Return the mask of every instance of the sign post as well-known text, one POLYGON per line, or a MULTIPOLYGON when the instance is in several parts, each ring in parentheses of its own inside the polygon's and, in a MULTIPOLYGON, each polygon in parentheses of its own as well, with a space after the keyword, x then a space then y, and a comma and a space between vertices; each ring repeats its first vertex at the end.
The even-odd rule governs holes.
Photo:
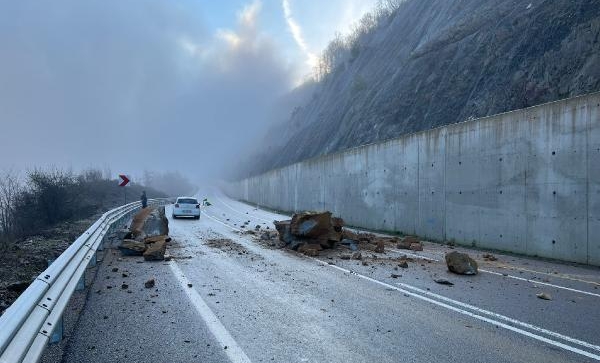
MULTIPOLYGON (((119 184, 118 183, 119 187, 125 187, 129 184, 130 180, 127 176, 123 174, 119 174, 119 177, 121 180, 119 184)), ((124 199, 126 205, 127 203, 126 192, 126 188, 124 188, 124 199)))

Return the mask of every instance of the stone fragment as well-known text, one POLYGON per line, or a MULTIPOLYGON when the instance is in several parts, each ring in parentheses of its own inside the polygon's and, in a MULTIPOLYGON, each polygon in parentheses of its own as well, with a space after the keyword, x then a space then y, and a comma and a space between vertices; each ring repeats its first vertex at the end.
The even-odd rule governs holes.
POLYGON ((123 256, 141 256, 146 249, 146 243, 134 240, 125 239, 118 247, 121 252, 123 256))
POLYGON ((551 295, 543 292, 541 293, 536 294, 536 297, 543 300, 552 300, 552 299, 551 295))
POLYGON ((444 285, 453 286, 454 284, 448 280, 442 278, 441 278, 434 279, 434 282, 444 285))
POLYGON ((155 280, 156 279, 152 278, 148 280, 144 283, 145 288, 153 288, 155 285, 155 280))
POLYGON ((445 254, 445 260, 449 271, 457 274, 470 275, 474 275, 478 273, 478 267, 477 262, 467 254, 454 251, 445 254))

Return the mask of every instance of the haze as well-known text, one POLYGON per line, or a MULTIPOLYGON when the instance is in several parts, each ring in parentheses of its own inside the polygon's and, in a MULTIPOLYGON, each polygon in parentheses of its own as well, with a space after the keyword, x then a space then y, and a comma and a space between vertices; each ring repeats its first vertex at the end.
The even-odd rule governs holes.
MULTIPOLYGON (((24 169, 48 165, 78 169, 91 167, 110 168, 114 174, 118 172, 139 173, 143 170, 178 170, 195 178, 213 176, 237 163, 242 155, 253 149, 272 120, 273 108, 277 100, 310 74, 310 58, 336 29, 332 26, 318 34, 309 17, 315 16, 313 6, 286 1, 215 4, 205 1, 182 0, 178 1, 94 1, 61 0, 52 2, 26 1, 5 2, 0 13, 0 156, 0 167, 24 169), (311 9, 304 28, 291 11, 311 9), (312 35, 312 47, 304 34, 312 35)), ((349 2, 346 7, 352 10, 344 21, 348 23, 361 15, 371 3, 358 7, 349 2)))

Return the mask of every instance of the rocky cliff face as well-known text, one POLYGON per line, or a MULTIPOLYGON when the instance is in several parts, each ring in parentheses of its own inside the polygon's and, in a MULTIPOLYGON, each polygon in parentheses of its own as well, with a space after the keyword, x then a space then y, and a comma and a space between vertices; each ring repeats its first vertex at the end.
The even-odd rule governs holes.
POLYGON ((600 90, 600 0, 408 0, 360 39, 348 58, 338 65, 316 85, 311 85, 312 96, 302 102, 282 124, 273 129, 269 139, 277 140, 252 168, 254 173, 285 165, 308 158, 435 127, 600 90))

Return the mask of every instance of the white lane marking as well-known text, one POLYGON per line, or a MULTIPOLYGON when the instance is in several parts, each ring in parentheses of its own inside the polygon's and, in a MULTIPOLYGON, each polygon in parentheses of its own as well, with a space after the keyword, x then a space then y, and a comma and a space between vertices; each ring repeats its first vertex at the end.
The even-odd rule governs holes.
POLYGON ((240 232, 242 232, 242 230, 234 227, 228 224, 223 222, 216 218, 210 215, 206 212, 205 211, 204 215, 209 218, 216 222, 234 230, 240 232))
MULTIPOLYGON (((516 266, 510 266, 501 264, 503 265, 497 265, 494 267, 507 270, 514 270, 549 276, 553 278, 559 278, 564 280, 568 280, 598 286, 600 286, 599 282, 585 280, 574 277, 568 275, 562 274, 549 273, 520 267, 516 266)), ((430 251, 429 253, 436 256, 443 257, 445 254, 445 252, 438 252, 430 251)), ((412 254, 415 256, 426 260, 439 261, 439 260, 432 258, 425 257, 420 255, 412 254)), ((390 250, 398 252, 403 252, 398 250, 390 249, 390 250)))
MULTIPOLYGON (((517 333, 572 352, 578 354, 600 361, 600 356, 583 350, 536 334, 507 324, 499 321, 470 312, 427 297, 386 283, 357 273, 335 265, 331 265, 324 261, 315 258, 309 257, 323 265, 328 266, 341 271, 352 274, 363 279, 417 298, 448 309, 464 315, 466 315, 493 325, 502 327, 506 329, 517 333)), ((589 343, 583 342, 587 345, 594 347, 596 349, 600 348, 589 343)), ((577 341, 576 339, 564 336, 565 337, 577 341)), ((560 334, 552 332, 557 335, 562 336, 560 334)))
POLYGON ((566 290, 573 292, 589 295, 597 297, 600 297, 600 294, 598 294, 586 291, 580 290, 559 285, 533 280, 520 277, 507 274, 504 274, 496 272, 483 269, 479 269, 479 271, 495 275, 502 276, 518 280, 523 281, 529 282, 536 285, 543 285, 566 290))
MULTIPOLYGON (((218 200, 227 207, 233 211, 241 215, 246 216, 247 214, 232 207, 222 199, 219 197, 217 192, 215 190, 215 198, 218 200)), ((274 220, 269 220, 256 216, 254 216, 254 218, 267 222, 272 223, 273 221, 274 220)))
MULTIPOLYGON (((578 279, 567 276, 561 275, 556 275, 533 270, 531 270, 515 267, 509 267, 514 269, 526 271, 531 273, 542 274, 580 282, 596 285, 600 285, 599 283, 595 282, 578 279)), ((406 252, 393 249, 389 249, 393 251, 402 253, 425 260, 439 262, 440 260, 406 252)), ((596 296, 600 296, 600 295, 593 293, 575 289, 570 288, 558 285, 548 285, 560 288, 574 292, 579 292, 585 294, 596 296)), ((226 203, 219 197, 216 195, 219 193, 215 189, 215 197, 221 201, 225 205, 229 208, 239 213, 243 213, 231 207, 226 203)), ((442 256, 444 255, 444 252, 431 252, 431 254, 442 256)), ((519 279, 523 279, 516 276, 510 275, 502 275, 512 278, 519 279)), ((266 220, 259 217, 255 217, 264 221, 271 222, 266 220)), ((262 210, 263 212, 270 213, 270 212, 262 210)), ((487 271, 483 272, 492 273, 487 271)), ((542 284, 548 284, 546 283, 539 283, 542 284)))
MULTIPOLYGON (((479 320, 492 324, 545 343, 600 361, 600 355, 585 351, 576 347, 562 343, 504 323, 500 321, 485 317, 474 313, 425 296, 428 292, 406 284, 399 284, 407 288, 412 289, 421 293, 412 292, 346 269, 312 257, 309 257, 320 264, 354 275, 358 277, 377 284, 409 295, 417 298, 479 320)), ((429 293, 444 301, 451 302, 457 305, 470 308, 475 311, 496 317, 533 330, 542 333, 582 346, 599 351, 600 347, 593 344, 563 335, 546 329, 495 313, 442 296, 437 294, 429 293)), ((229 228, 235 229, 227 224, 219 221, 215 218, 210 218, 229 228)))
POLYGON ((580 345, 593 350, 600 351, 600 346, 594 345, 590 343, 563 335, 528 323, 522 322, 518 320, 496 313, 465 303, 437 294, 403 283, 397 283, 398 285, 418 292, 425 295, 429 296, 469 309, 476 311, 476 312, 488 315, 498 319, 504 320, 513 324, 521 326, 562 340, 568 341, 575 344, 580 345))
POLYGON ((174 275, 177 279, 188 297, 207 326, 212 334, 222 347, 231 362, 236 363, 251 363, 251 361, 227 330, 201 297, 197 291, 193 288, 188 287, 189 281, 179 267, 174 261, 170 261, 169 265, 174 275))
POLYGON ((395 252, 403 254, 425 260, 430 261, 439 262, 440 260, 412 253, 401 250, 390 248, 389 250, 393 252, 395 252))
MULTIPOLYGON (((482 272, 514 279, 529 282, 533 284, 543 285, 551 287, 592 296, 600 297, 600 294, 598 294, 586 291, 549 283, 528 279, 508 274, 504 274, 496 272, 483 269, 478 270, 482 272)), ((390 251, 399 253, 417 258, 428 261, 439 262, 440 260, 408 252, 401 250, 391 248, 390 251)), ((240 229, 237 229, 209 215, 205 212, 208 217, 221 224, 231 228, 237 231, 242 232, 240 229)))
MULTIPOLYGON (((494 275, 507 277, 512 279, 529 282, 533 284, 543 285, 582 294, 598 297, 600 297, 600 294, 596 294, 592 292, 581 290, 576 289, 569 287, 559 285, 551 284, 550 283, 532 280, 521 277, 516 276, 487 270, 479 268, 479 271, 490 274, 494 275)), ((439 262, 440 260, 433 258, 420 255, 393 248, 389 248, 390 251, 400 253, 405 255, 415 257, 427 261, 439 262)), ((208 216, 213 219, 213 220, 226 226, 232 228, 234 228, 220 221, 215 218, 208 216)), ((235 229, 240 232, 242 230, 235 229)), ((225 204, 224 202, 221 203, 225 204)))
MULTIPOLYGON (((600 297, 600 294, 590 292, 573 288, 539 281, 520 277, 508 274, 500 273, 497 272, 479 268, 479 271, 482 272, 494 275, 501 276, 521 281, 525 281, 537 285, 542 285, 565 290, 577 293, 598 297, 600 297)), ((399 253, 425 260, 439 262, 440 260, 435 259, 427 257, 412 253, 405 252, 401 250, 393 249, 389 249, 390 251, 399 253)))

